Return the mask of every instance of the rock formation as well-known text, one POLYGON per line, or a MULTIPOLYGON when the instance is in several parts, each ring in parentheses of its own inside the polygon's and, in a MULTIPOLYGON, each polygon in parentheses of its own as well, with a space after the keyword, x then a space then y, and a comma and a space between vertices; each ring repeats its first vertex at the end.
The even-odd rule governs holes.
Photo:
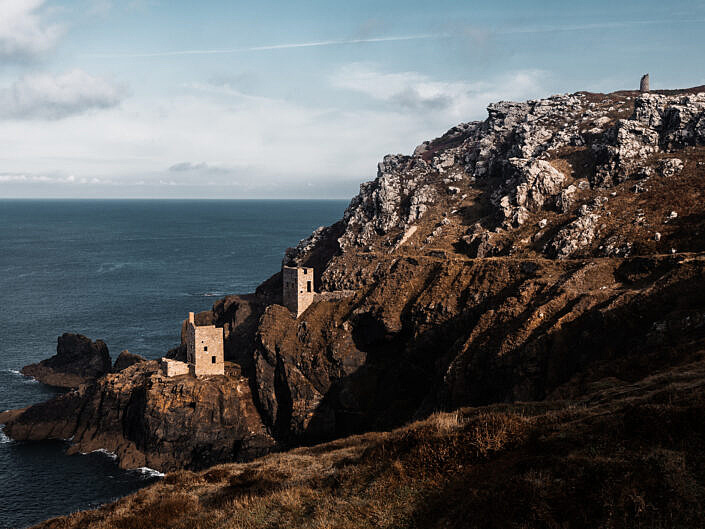
POLYGON ((100 340, 92 341, 83 335, 66 333, 58 338, 57 354, 36 364, 25 366, 21 371, 24 375, 32 377, 46 384, 58 387, 73 388, 101 377, 112 369, 108 348, 104 342, 100 340))
POLYGON ((6 423, 5 432, 16 440, 71 439, 69 453, 88 452, 99 449, 105 449, 116 454, 122 468, 150 467, 164 471, 179 468, 199 468, 219 462, 248 459, 266 452, 274 446, 273 440, 262 428, 257 410, 253 404, 247 379, 241 377, 236 371, 227 376, 199 379, 187 376, 171 379, 161 376, 156 360, 136 363, 116 373, 108 374, 93 384, 87 384, 45 403, 33 406, 22 412, 6 412, 0 415, 0 423, 6 423))
POLYGON ((113 365, 112 372, 118 372, 123 370, 137 363, 144 362, 147 360, 140 355, 131 353, 127 350, 123 350, 118 357, 113 365))

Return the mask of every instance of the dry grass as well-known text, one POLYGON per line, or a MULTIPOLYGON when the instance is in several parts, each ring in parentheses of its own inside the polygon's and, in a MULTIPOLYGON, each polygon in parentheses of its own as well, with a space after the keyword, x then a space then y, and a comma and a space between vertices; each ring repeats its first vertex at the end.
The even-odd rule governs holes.
POLYGON ((611 380, 584 401, 495 406, 434 414, 427 419, 391 432, 366 434, 268 456, 247 464, 221 465, 200 473, 186 472, 171 473, 161 482, 108 506, 45 522, 43 528, 204 528, 285 528, 540 527, 699 527, 705 518, 705 361, 701 361, 625 386, 611 380))

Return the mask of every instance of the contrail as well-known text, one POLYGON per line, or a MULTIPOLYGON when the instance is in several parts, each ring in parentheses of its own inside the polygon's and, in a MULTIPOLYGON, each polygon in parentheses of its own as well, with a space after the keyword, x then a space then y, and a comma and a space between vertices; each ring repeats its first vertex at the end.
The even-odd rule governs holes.
POLYGON ((287 49, 316 47, 366 43, 375 43, 417 40, 443 38, 443 35, 425 34, 419 35, 353 39, 320 41, 299 43, 293 43, 248 47, 224 49, 180 50, 160 52, 142 53, 129 53, 123 54, 119 53, 93 54, 89 54, 89 56, 99 58, 128 58, 151 57, 160 57, 192 55, 227 54, 254 51, 261 51, 287 49))

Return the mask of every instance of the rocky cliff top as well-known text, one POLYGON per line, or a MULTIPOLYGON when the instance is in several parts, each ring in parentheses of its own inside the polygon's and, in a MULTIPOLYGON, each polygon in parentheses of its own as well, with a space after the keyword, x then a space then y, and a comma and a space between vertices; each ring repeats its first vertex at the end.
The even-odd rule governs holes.
POLYGON ((620 92, 609 94, 575 93, 519 103, 501 102, 489 105, 487 120, 457 125, 440 137, 420 144, 411 155, 387 155, 379 164, 375 180, 362 184, 358 195, 352 199, 339 224, 318 230, 287 253, 285 260, 303 264, 322 264, 322 287, 331 290, 358 286, 353 276, 359 271, 346 262, 345 254, 394 252, 406 255, 425 255, 438 250, 472 258, 494 256, 566 258, 650 255, 703 250, 701 206, 705 171, 705 93, 695 89, 675 94, 620 92))

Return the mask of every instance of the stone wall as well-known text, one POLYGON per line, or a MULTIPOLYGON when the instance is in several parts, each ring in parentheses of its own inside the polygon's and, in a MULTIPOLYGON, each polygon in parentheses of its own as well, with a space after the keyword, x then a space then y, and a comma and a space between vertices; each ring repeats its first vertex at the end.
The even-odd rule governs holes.
POLYGON ((172 377, 189 374, 189 366, 187 363, 171 359, 166 358, 162 358, 160 362, 160 367, 163 375, 168 377, 172 377))
POLYGON ((314 287, 314 269, 305 267, 289 267, 285 266, 282 271, 283 291, 282 289, 283 305, 298 317, 308 308, 313 301, 315 296, 314 287))

